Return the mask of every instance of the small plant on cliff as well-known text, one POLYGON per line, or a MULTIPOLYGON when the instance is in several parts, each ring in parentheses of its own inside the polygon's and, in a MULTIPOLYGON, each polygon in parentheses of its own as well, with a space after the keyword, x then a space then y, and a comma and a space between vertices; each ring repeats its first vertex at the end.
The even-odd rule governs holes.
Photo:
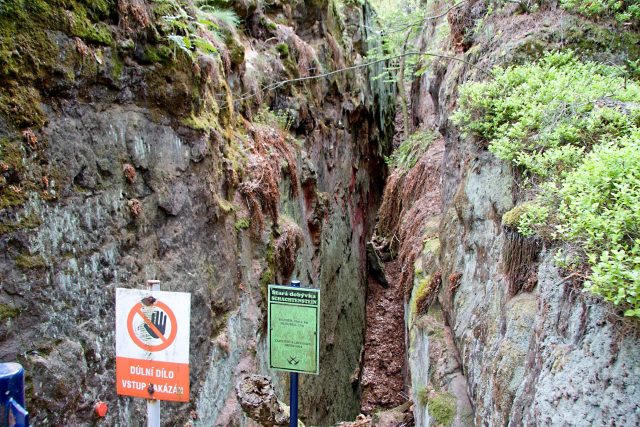
POLYGON ((389 157, 385 158, 386 163, 392 168, 398 168, 407 171, 413 167, 419 159, 427 150, 432 142, 436 139, 436 135, 433 131, 427 130, 421 130, 413 133, 398 146, 389 157))
POLYGON ((493 70, 493 81, 466 84, 460 90, 460 108, 452 118, 466 133, 489 145, 489 150, 521 171, 533 200, 514 209, 503 216, 503 224, 527 236, 540 235, 544 238, 566 242, 574 248, 571 262, 559 258, 560 263, 591 272, 585 278, 585 289, 624 309, 625 316, 640 317, 640 219, 637 207, 640 203, 640 84, 626 75, 625 69, 591 62, 580 62, 570 53, 549 53, 538 63, 493 70))
POLYGON ((222 41, 221 32, 225 30, 234 30, 239 24, 239 19, 233 11, 215 8, 204 1, 195 2, 194 6, 195 14, 189 14, 187 10, 190 2, 186 4, 175 0, 155 0, 157 6, 164 14, 161 19, 160 30, 165 33, 169 43, 174 49, 182 52, 194 61, 198 53, 210 54, 219 52, 215 44, 222 41))
POLYGON ((437 426, 451 426, 456 416, 456 399, 454 395, 450 393, 438 393, 432 397, 427 395, 426 401, 429 413, 437 426))

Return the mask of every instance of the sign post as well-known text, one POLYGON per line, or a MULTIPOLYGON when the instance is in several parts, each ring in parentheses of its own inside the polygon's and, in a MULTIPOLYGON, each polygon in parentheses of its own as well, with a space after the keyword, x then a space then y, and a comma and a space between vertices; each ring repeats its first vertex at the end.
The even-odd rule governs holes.
POLYGON ((190 293, 160 291, 160 281, 148 281, 148 290, 116 288, 116 382, 118 395, 147 398, 148 427, 160 427, 160 400, 189 402, 189 361, 190 293))
POLYGON ((300 288, 300 281, 291 281, 291 286, 270 285, 268 295, 268 325, 269 365, 271 369, 290 372, 290 427, 297 427, 298 421, 298 373, 319 374, 319 341, 320 291, 316 289, 308 289, 300 288))
MULTIPOLYGON (((147 427, 160 427, 161 413, 161 409, 160 400, 153 398, 147 400, 147 427)), ((160 280, 147 280, 147 290, 152 291, 160 291, 160 280)))

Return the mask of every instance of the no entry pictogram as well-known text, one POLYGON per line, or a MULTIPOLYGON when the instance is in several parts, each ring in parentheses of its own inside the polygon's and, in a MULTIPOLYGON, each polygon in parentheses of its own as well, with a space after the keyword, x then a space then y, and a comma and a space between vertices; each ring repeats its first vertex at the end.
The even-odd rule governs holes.
POLYGON ((127 328, 130 337, 135 344, 144 350, 154 352, 164 350, 174 342, 177 335, 178 327, 176 317, 172 310, 165 303, 156 300, 153 304, 146 305, 141 302, 133 306, 128 315, 127 320, 127 328), (135 321, 138 319, 143 320, 143 325, 135 321))

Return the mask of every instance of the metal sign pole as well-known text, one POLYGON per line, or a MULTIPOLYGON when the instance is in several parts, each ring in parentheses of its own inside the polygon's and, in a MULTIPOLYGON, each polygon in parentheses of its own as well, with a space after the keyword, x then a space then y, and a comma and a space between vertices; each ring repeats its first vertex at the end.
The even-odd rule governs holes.
MULTIPOLYGON (((290 375, 290 420, 289 427, 298 427, 298 378, 299 374, 296 372, 292 372, 290 375)), ((291 280, 291 286, 293 287, 300 288, 300 280, 291 280)))
MULTIPOLYGON (((147 427, 160 427, 160 418, 161 408, 159 399, 147 399, 147 427)), ((160 291, 160 280, 147 280, 147 289, 150 291, 160 291)), ((174 327, 176 325, 171 325, 174 327)))

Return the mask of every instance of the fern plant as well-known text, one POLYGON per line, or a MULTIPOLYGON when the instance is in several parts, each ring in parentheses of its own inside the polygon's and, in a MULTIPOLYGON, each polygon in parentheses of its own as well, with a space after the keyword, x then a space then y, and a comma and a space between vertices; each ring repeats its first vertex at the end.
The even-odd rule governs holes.
POLYGON ((169 45, 173 47, 174 53, 180 51, 193 61, 200 54, 214 54, 219 52, 214 43, 222 42, 222 31, 234 31, 240 23, 239 17, 233 11, 220 9, 210 5, 205 1, 199 1, 194 4, 195 16, 188 13, 183 4, 175 0, 154 0, 162 14, 160 30, 165 34, 169 45))

